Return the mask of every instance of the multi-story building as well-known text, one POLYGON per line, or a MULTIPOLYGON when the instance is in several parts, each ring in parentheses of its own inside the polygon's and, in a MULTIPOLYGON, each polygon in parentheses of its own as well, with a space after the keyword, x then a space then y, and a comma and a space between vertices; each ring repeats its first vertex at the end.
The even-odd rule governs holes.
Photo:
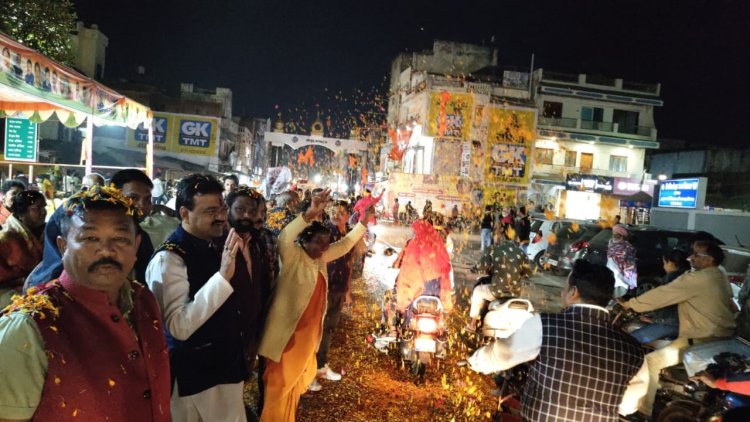
POLYGON ((659 148, 654 118, 654 108, 663 105, 660 95, 660 84, 644 84, 583 74, 569 75, 539 69, 534 72, 535 100, 539 113, 535 145, 533 176, 530 183, 533 195, 539 202, 556 204, 559 214, 573 218, 591 218, 610 217, 620 213, 619 204, 623 196, 643 190, 653 193, 653 184, 643 168, 646 150, 659 148), (642 186, 635 191, 617 188, 622 187, 642 186))
POLYGON ((182 83, 180 91, 180 113, 192 109, 191 113, 201 115, 210 110, 214 111, 217 104, 220 112, 220 137, 217 152, 217 160, 209 165, 210 170, 218 172, 233 172, 236 166, 231 162, 232 154, 237 155, 236 151, 239 128, 238 122, 232 119, 232 89, 218 87, 213 90, 198 88, 191 83, 182 83))
POLYGON ((487 47, 436 40, 432 50, 419 53, 405 53, 396 57, 392 63, 389 107, 388 114, 390 143, 381 150, 381 171, 387 178, 387 210, 397 197, 401 205, 410 202, 419 209, 429 199, 435 210, 449 211, 453 206, 476 207, 489 203, 514 204, 525 199, 528 184, 537 113, 529 85, 529 71, 497 66, 497 50, 487 47))
POLYGON ((97 24, 92 24, 90 28, 85 27, 84 23, 79 21, 71 35, 72 44, 74 56, 74 67, 87 76, 96 80, 102 80, 105 75, 105 66, 106 50, 108 46, 108 40, 107 36, 100 32, 97 24))

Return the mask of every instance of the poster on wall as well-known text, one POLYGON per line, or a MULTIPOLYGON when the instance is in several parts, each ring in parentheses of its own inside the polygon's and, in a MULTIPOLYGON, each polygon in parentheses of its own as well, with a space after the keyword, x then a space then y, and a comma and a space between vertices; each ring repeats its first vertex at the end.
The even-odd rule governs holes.
POLYGON ((529 162, 531 143, 534 138, 536 115, 535 111, 525 111, 492 107, 490 111, 490 118, 488 140, 488 155, 485 162, 485 180, 489 182, 499 182, 523 184, 528 183, 528 171, 531 166, 529 162))
POLYGON ((468 135, 472 115, 473 103, 473 99, 472 94, 450 92, 445 91, 431 94, 429 108, 429 118, 428 135, 443 139, 454 140, 464 140, 468 135))
POLYGON ((658 207, 671 208, 700 209, 704 207, 707 182, 707 178, 690 178, 688 179, 678 179, 662 181, 659 185, 658 203, 658 207))

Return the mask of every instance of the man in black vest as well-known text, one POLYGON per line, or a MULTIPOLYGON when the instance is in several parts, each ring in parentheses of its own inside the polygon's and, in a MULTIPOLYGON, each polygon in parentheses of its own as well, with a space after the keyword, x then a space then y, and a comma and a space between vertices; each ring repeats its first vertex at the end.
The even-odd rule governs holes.
POLYGON ((180 181, 177 187, 176 207, 182 222, 154 255, 146 271, 146 281, 157 299, 167 332, 173 388, 171 403, 173 421, 242 421, 246 420, 243 402, 243 384, 248 375, 242 338, 244 301, 245 297, 235 293, 242 288, 233 284, 237 254, 242 245, 233 228, 224 242, 220 242, 227 219, 227 207, 222 199, 223 186, 215 177, 193 174, 180 181))
POLYGON ((648 384, 648 368, 644 360, 644 354, 637 341, 627 334, 612 326, 608 312, 604 307, 612 297, 614 289, 614 275, 605 267, 578 260, 574 264, 562 294, 564 310, 557 314, 536 314, 527 319, 519 329, 507 339, 499 339, 477 351, 469 360, 472 369, 484 373, 498 372, 525 362, 531 363, 521 403, 523 419, 529 421, 618 421, 618 414, 626 415, 636 411, 639 400, 645 395, 648 384))

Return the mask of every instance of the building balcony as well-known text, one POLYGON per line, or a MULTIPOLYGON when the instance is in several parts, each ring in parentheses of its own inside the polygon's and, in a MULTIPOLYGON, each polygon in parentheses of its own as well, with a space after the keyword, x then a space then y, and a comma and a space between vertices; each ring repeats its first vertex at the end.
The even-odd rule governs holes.
POLYGON ((645 138, 651 140, 657 139, 657 129, 653 127, 643 126, 626 126, 611 122, 603 122, 591 121, 574 118, 553 118, 540 116, 538 119, 538 126, 559 129, 575 129, 583 133, 589 133, 599 135, 605 135, 618 134, 627 138, 645 138))
POLYGON ((634 178, 641 178, 643 173, 633 173, 626 171, 615 171, 603 168, 583 168, 575 166, 556 165, 535 163, 533 165, 533 177, 543 177, 546 175, 554 175, 557 179, 564 180, 567 174, 585 174, 611 177, 634 178))
POLYGON ((544 71, 542 70, 541 80, 553 83, 571 84, 583 87, 588 86, 595 88, 623 91, 659 96, 660 92, 661 84, 657 83, 644 83, 628 81, 617 78, 608 78, 600 75, 572 74, 544 71))

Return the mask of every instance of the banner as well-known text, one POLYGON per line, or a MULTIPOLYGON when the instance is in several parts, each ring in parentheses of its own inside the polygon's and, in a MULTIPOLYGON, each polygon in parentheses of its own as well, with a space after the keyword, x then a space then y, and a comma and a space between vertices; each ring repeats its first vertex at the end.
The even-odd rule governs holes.
POLYGON ((536 119, 536 112, 511 109, 504 109, 497 107, 491 107, 488 140, 488 155, 485 163, 485 181, 490 182, 498 182, 522 184, 528 183, 528 175, 531 164, 529 160, 532 141, 535 135, 536 119))
POLYGON ((428 131, 427 135, 443 139, 458 140, 464 140, 468 138, 472 115, 473 105, 473 98, 472 94, 460 93, 455 93, 445 91, 438 93, 432 93, 430 99, 428 125, 428 131))
POLYGON ((19 94, 0 100, 0 112, 22 112, 35 123, 40 123, 51 116, 50 110, 56 110, 59 118, 64 125, 71 127, 79 125, 87 115, 93 115, 95 124, 113 123, 134 128, 140 123, 149 121, 150 113, 149 108, 127 98, 99 83, 82 75, 74 70, 62 65, 0 33, 0 84, 11 88, 19 94))
MULTIPOLYGON (((177 153, 212 157, 216 155, 217 140, 219 137, 220 121, 218 117, 201 116, 159 112, 155 112, 153 120, 154 152, 177 153)), ((134 130, 128 130, 127 144, 128 148, 145 150, 148 143, 148 130, 140 125, 134 130)))

